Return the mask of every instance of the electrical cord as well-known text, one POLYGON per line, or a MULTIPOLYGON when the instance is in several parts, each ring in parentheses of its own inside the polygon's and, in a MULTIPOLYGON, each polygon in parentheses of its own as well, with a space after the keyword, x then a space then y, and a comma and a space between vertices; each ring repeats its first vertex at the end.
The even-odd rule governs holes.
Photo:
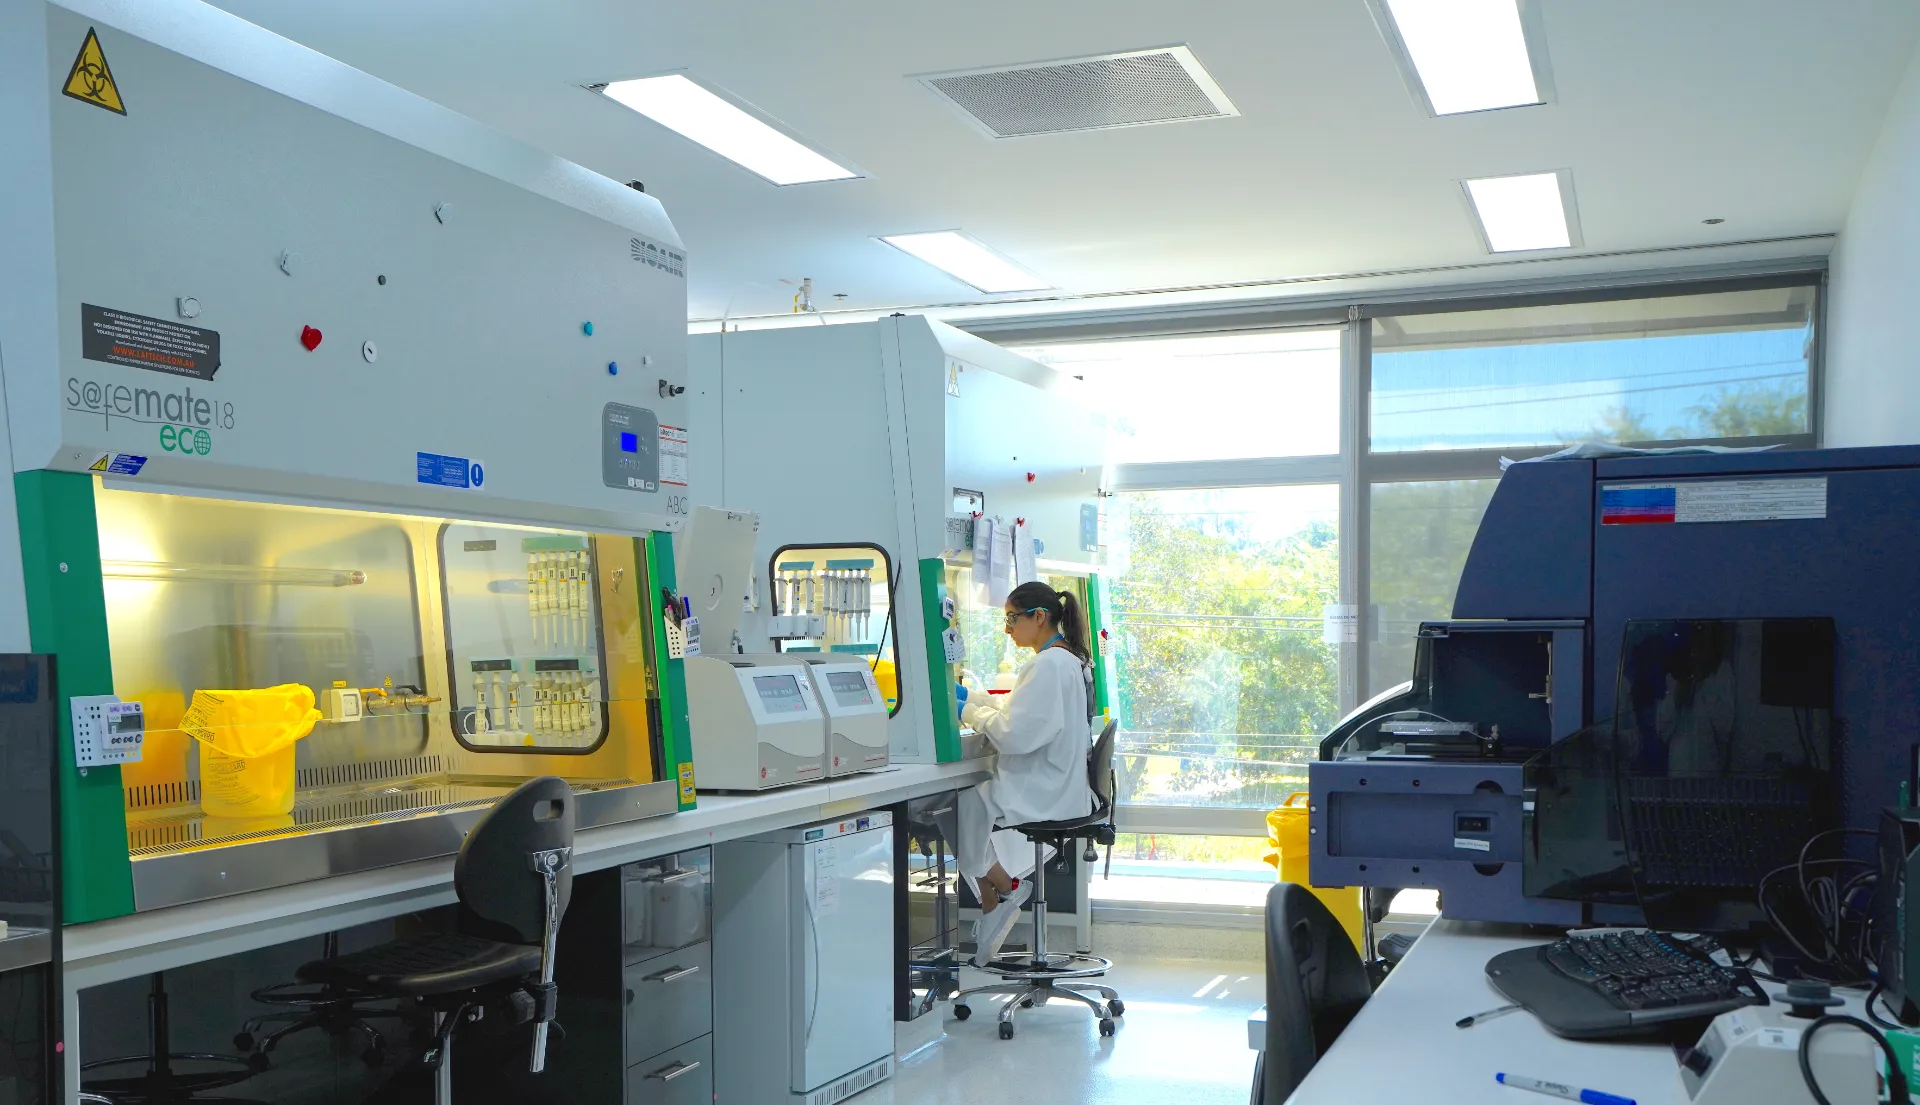
POLYGON ((1815 1020, 1802 1031, 1798 1051, 1798 1062, 1806 1086, 1816 1105, 1833 1105, 1818 1084, 1811 1067, 1811 1047, 1816 1035, 1821 1029, 1834 1025, 1845 1025, 1857 1028, 1868 1035, 1885 1055, 1887 1066, 1886 1078, 1889 1101, 1903 1103, 1908 1100, 1908 1086, 1899 1058, 1882 1032, 1864 1020, 1848 1015, 1825 1015, 1815 1020))
POLYGON ((1865 1004, 1866 1015, 1876 1025, 1883 1029, 1897 1031, 1910 1031, 1910 1027, 1901 1023, 1897 1020, 1898 1013, 1888 1004, 1888 1011, 1895 1014, 1896 1019, 1890 1020, 1882 1017, 1875 1009, 1876 1003, 1881 1003, 1884 998, 1884 987, 1877 981, 1869 992, 1865 1004))
POLYGON ((1853 835, 1878 836, 1875 830, 1833 829, 1814 834, 1802 846, 1795 863, 1779 867, 1762 876, 1757 887, 1757 904, 1768 921, 1807 961, 1802 973, 1840 985, 1867 987, 1874 978, 1871 966, 1873 947, 1871 896, 1879 877, 1876 863, 1844 856, 1809 858, 1809 854, 1823 839, 1853 835), (1799 907, 1784 914, 1781 909, 1789 904, 1799 907))

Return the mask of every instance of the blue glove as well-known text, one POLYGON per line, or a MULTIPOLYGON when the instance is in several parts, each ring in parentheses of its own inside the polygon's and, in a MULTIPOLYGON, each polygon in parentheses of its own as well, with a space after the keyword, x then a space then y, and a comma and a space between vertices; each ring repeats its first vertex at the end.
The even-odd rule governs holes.
POLYGON ((957 707, 959 715, 963 716, 969 694, 969 690, 964 684, 956 683, 956 691, 957 707))

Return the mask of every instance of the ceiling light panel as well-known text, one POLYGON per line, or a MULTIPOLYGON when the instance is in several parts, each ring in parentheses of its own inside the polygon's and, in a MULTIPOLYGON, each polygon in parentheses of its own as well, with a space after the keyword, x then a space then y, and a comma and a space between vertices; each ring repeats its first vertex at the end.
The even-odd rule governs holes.
POLYGON ((728 100, 678 73, 661 76, 612 82, 598 88, 604 95, 759 175, 777 186, 857 178, 862 174, 823 155, 728 100))
POLYGON ((1564 248, 1579 244, 1579 233, 1573 205, 1570 173, 1554 172, 1467 180, 1462 183, 1481 230, 1488 251, 1496 253, 1564 248))
POLYGON ((1551 96, 1551 83, 1535 0, 1369 0, 1375 19, 1416 99, 1433 115, 1442 116, 1545 103, 1551 96))
POLYGON ((880 240, 941 270, 984 293, 995 293, 1044 290, 1054 286, 960 231, 933 232, 882 236, 880 240))

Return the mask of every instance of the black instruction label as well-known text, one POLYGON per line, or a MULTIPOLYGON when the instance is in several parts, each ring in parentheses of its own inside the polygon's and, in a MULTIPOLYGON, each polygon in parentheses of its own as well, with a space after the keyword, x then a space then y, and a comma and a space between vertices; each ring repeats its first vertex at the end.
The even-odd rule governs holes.
POLYGON ((82 303, 82 354, 85 359, 128 366, 210 381, 220 366, 219 333, 178 323, 82 303))

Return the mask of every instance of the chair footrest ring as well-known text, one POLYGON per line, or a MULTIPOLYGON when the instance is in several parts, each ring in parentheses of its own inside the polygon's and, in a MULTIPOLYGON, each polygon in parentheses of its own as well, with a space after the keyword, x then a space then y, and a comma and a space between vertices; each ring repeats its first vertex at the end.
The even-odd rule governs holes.
POLYGON ((1015 981, 1038 981, 1094 977, 1106 974, 1111 968, 1111 961, 1099 956, 1069 953, 1050 953, 1037 962, 1029 952, 996 958, 981 969, 1000 978, 1015 981))

